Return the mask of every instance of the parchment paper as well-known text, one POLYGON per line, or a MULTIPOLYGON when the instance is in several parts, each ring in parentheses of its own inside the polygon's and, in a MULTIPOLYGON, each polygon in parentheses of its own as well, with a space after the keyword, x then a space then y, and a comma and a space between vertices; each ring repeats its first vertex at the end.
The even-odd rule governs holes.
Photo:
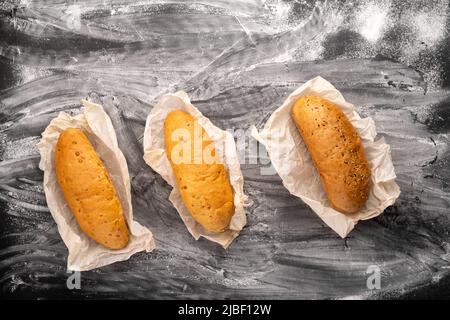
POLYGON ((37 144, 41 157, 39 168, 44 171, 44 189, 48 206, 54 219, 57 224, 58 230, 69 252, 67 269, 74 271, 85 271, 104 266, 119 261, 127 260, 133 254, 140 251, 151 252, 155 246, 152 232, 133 220, 130 181, 127 164, 124 156, 118 146, 116 135, 109 116, 105 113, 102 106, 83 100, 84 109, 82 113, 73 117, 66 113, 62 112, 54 119, 50 123, 43 133, 41 141, 37 144), (130 241, 125 248, 118 250, 111 250, 104 247, 87 237, 80 229, 64 198, 56 177, 54 162, 54 151, 60 133, 68 128, 82 128, 87 134, 89 139, 108 170, 121 202, 130 232, 130 241))
POLYGON ((393 204, 400 194, 400 190, 395 181, 396 176, 390 154, 390 147, 382 138, 375 141, 376 131, 374 121, 370 118, 361 118, 352 104, 346 102, 341 93, 327 81, 320 77, 316 77, 303 85, 292 93, 285 101, 271 116, 260 132, 253 125, 252 130, 252 136, 265 146, 273 166, 281 178, 284 186, 294 195, 301 198, 324 222, 343 238, 347 236, 359 220, 366 220, 377 216, 383 212, 386 207, 393 204), (365 152, 371 167, 372 188, 368 199, 364 207, 357 213, 350 215, 342 214, 331 207, 323 188, 318 174, 314 166, 307 149, 291 117, 290 112, 295 101, 300 97, 307 95, 316 95, 335 103, 347 116, 357 131, 365 148, 365 152))
POLYGON ((147 164, 164 178, 173 188, 169 198, 179 214, 192 236, 197 240, 201 237, 203 237, 220 244, 226 249, 246 224, 246 217, 244 208, 247 198, 243 191, 243 177, 240 168, 235 142, 231 133, 220 129, 212 124, 209 119, 203 116, 201 112, 191 104, 188 96, 184 91, 180 91, 174 94, 168 94, 162 97, 161 99, 151 111, 147 118, 144 136, 144 159, 147 164), (223 162, 228 171, 230 182, 234 192, 234 201, 235 211, 230 224, 229 229, 221 233, 212 233, 207 231, 199 224, 195 221, 184 204, 177 186, 175 177, 165 151, 164 136, 164 121, 168 113, 177 109, 180 109, 193 115, 198 122, 204 129, 214 143, 216 151, 223 160, 223 162))

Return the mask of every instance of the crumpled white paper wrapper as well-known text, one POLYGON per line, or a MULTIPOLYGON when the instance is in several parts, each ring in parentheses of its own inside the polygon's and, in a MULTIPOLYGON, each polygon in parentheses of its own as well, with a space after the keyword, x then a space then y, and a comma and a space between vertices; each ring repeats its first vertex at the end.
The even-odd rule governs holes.
POLYGON ((133 254, 142 251, 151 252, 155 246, 152 232, 133 220, 130 180, 126 160, 118 145, 116 135, 109 116, 105 113, 102 106, 83 100, 84 109, 82 113, 73 117, 63 111, 54 119, 50 123, 42 134, 42 140, 37 144, 41 157, 39 168, 44 171, 44 189, 48 206, 58 228, 60 234, 69 252, 67 269, 74 271, 85 271, 104 266, 119 261, 127 260, 133 254), (57 180, 54 161, 54 150, 60 134, 67 128, 82 128, 87 134, 89 139, 108 170, 122 205, 130 233, 130 241, 125 248, 118 250, 110 250, 92 240, 82 232, 77 223, 75 218, 67 204, 57 180))
POLYGON ((342 95, 332 84, 320 77, 317 77, 309 81, 293 92, 277 110, 273 113, 260 132, 253 125, 252 136, 265 146, 273 166, 281 178, 284 186, 294 195, 301 198, 327 225, 343 238, 347 236, 359 220, 371 219, 381 214, 385 208, 393 204, 400 194, 400 190, 395 181, 396 176, 390 154, 390 146, 381 138, 375 141, 376 131, 374 121, 370 118, 360 118, 353 104, 347 103, 342 95), (296 100, 304 95, 315 95, 327 99, 340 107, 356 129, 365 148, 365 153, 371 168, 372 188, 368 199, 365 205, 359 212, 349 215, 338 212, 332 208, 327 198, 319 177, 308 151, 291 117, 290 111, 296 100))
POLYGON ((151 111, 147 118, 143 141, 144 151, 144 160, 151 168, 162 176, 173 188, 169 198, 179 214, 192 236, 197 240, 201 237, 208 239, 221 245, 226 249, 239 234, 246 223, 246 216, 244 207, 247 198, 243 191, 243 176, 241 172, 235 142, 232 134, 213 125, 209 119, 203 116, 201 112, 191 104, 188 96, 184 91, 180 91, 173 94, 165 94, 151 111), (164 134, 164 121, 169 112, 180 109, 192 115, 204 129, 214 143, 218 155, 224 160, 224 164, 228 171, 229 179, 234 192, 234 201, 235 211, 228 230, 220 233, 213 233, 209 232, 196 222, 186 207, 181 197, 181 194, 176 184, 176 179, 165 151, 164 134))

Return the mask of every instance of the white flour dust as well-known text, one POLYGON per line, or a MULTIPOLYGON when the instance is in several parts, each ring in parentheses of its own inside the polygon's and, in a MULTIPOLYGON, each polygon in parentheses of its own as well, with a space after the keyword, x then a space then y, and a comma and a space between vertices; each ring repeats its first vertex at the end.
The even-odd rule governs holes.
POLYGON ((370 3, 366 6, 356 13, 356 24, 355 26, 360 34, 369 41, 373 42, 377 41, 381 37, 386 26, 387 19, 389 8, 389 3, 385 3, 385 1, 378 1, 375 3, 370 3))

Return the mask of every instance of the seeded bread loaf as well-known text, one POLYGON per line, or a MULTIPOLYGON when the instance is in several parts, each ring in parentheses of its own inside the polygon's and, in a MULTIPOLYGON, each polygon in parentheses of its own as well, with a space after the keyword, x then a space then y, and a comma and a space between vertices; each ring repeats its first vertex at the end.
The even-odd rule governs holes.
POLYGON ((56 146, 55 161, 57 179, 69 207, 74 215, 81 230, 89 237, 98 243, 110 249, 120 249, 126 246, 129 240, 129 232, 123 212, 122 206, 110 177, 104 165, 85 134, 81 129, 70 128, 61 133, 56 146))
POLYGON ((333 208, 343 213, 349 214, 357 212, 365 203, 369 195, 371 175, 369 164, 365 156, 363 146, 355 129, 343 112, 335 105, 329 101, 316 96, 303 96, 296 101, 291 112, 294 121, 305 143, 321 179, 324 189, 333 208))
POLYGON ((181 194, 184 203, 194 219, 207 230, 211 232, 221 232, 228 228, 231 218, 234 213, 233 191, 228 178, 228 173, 224 165, 218 161, 215 151, 214 143, 192 115, 179 109, 168 114, 164 123, 165 147, 167 155, 176 178, 176 182, 181 194))

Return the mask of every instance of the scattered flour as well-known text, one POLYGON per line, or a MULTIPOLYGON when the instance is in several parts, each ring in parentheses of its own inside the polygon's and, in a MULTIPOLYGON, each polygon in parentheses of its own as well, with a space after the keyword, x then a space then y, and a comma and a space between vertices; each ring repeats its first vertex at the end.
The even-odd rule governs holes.
POLYGON ((36 79, 45 77, 52 74, 52 72, 47 69, 40 67, 34 67, 36 66, 22 64, 18 66, 18 71, 20 74, 19 79, 20 77, 20 82, 17 84, 22 84, 30 82, 36 79))
POLYGON ((438 12, 422 12, 413 17, 414 21, 414 25, 417 26, 417 36, 418 40, 424 42, 429 45, 434 45, 440 40, 441 40, 445 33, 445 22, 446 16, 438 12))
POLYGON ((386 3, 386 1, 377 1, 362 7, 360 11, 356 13, 356 28, 359 33, 370 42, 376 42, 383 34, 389 10, 389 3, 386 3))
MULTIPOLYGON (((390 0, 362 0, 364 1, 327 2, 322 11, 322 18, 325 23, 325 29, 319 36, 297 50, 293 56, 295 60, 304 61, 320 60, 327 56, 332 59, 339 58, 372 58, 379 54, 411 66, 422 72, 430 90, 441 86, 443 62, 440 57, 443 44, 448 34, 446 19, 449 13, 449 0, 440 0, 425 2, 394 2, 390 0), (342 46, 338 52, 339 56, 330 55, 334 48, 326 47, 331 44, 335 46, 342 46), (337 32, 346 32, 355 38, 350 40, 344 35, 340 38, 336 38, 337 32), (349 43, 340 44, 340 41, 349 41, 349 43)), ((297 26, 305 22, 303 21, 295 20, 297 26)))
POLYGON ((25 158, 25 157, 37 154, 38 152, 36 145, 39 141, 41 137, 35 136, 31 137, 27 137, 13 141, 5 141, 5 144, 3 146, 3 152, 1 156, 4 160, 11 159, 25 158))

